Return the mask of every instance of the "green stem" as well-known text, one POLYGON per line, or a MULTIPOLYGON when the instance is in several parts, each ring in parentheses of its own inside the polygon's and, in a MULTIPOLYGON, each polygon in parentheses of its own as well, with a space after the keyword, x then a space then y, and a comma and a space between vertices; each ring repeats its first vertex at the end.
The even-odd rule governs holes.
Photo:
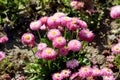
POLYGON ((66 38, 66 28, 65 26, 64 34, 64 38, 66 38))
POLYGON ((48 64, 49 70, 51 69, 50 64, 51 64, 51 60, 48 60, 48 64))
POLYGON ((41 42, 41 38, 39 30, 37 30, 38 35, 41 42))

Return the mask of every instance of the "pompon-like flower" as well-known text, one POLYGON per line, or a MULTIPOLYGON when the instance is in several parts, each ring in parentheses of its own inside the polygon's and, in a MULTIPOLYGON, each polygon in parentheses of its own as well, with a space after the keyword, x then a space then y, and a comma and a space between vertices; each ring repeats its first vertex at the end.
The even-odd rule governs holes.
POLYGON ((42 25, 41 21, 39 20, 37 21, 32 21, 30 24, 30 29, 33 30, 39 30, 42 25))
POLYGON ((67 22, 71 21, 72 18, 65 16, 66 17, 62 17, 60 18, 61 22, 62 27, 63 26, 67 26, 67 22))
POLYGON ((5 53, 1 51, 0 52, 0 61, 2 61, 5 57, 5 53))
POLYGON ((40 28, 40 30, 46 30, 47 28, 45 24, 43 24, 40 28))
POLYGON ((52 29, 58 27, 56 26, 60 26, 60 18, 55 16, 52 16, 48 18, 47 21, 48 28, 52 29))
POLYGON ((114 61, 115 56, 107 56, 106 59, 107 57, 107 61, 112 62, 114 61))
POLYGON ((76 7, 79 1, 72 1, 71 0, 70 5, 73 9, 77 9, 77 7, 76 7))
POLYGON ((41 55, 42 52, 41 51, 37 51, 35 54, 35 57, 39 59, 42 58, 42 53, 41 55))
POLYGON ((111 9, 110 14, 111 18, 115 19, 120 18, 120 5, 116 5, 118 6, 113 6, 111 9))
POLYGON ((81 67, 79 70, 79 76, 83 79, 87 77, 90 77, 92 74, 92 69, 88 66, 84 66, 86 67, 81 67))
POLYGON ((80 73, 76 72, 74 73, 70 76, 70 80, 74 80, 74 79, 80 75, 78 74, 80 73))
POLYGON ((112 76, 113 74, 112 70, 106 67, 102 68, 101 72, 102 76, 112 76))
POLYGON ((66 64, 67 68, 69 68, 73 69, 79 66, 79 64, 78 60, 74 59, 67 61, 66 64))
POLYGON ((47 23, 47 21, 48 17, 46 16, 42 17, 38 20, 40 21, 42 25, 46 25, 47 23))
POLYGON ((68 42, 68 46, 69 50, 71 50, 75 52, 80 50, 82 46, 80 41, 74 39, 68 42))
POLYGON ((63 56, 67 56, 69 52, 69 49, 66 47, 62 48, 59 49, 59 54, 63 56))
POLYGON ((60 72, 62 73, 60 73, 63 78, 66 78, 70 76, 71 74, 71 73, 70 69, 65 69, 60 72))
POLYGON ((120 44, 115 44, 117 45, 113 45, 111 49, 111 51, 115 54, 119 54, 120 52, 120 44))
POLYGON ((62 12, 57 12, 52 16, 60 17, 59 18, 67 16, 66 15, 66 14, 62 12))
POLYGON ((46 48, 47 46, 47 44, 45 43, 39 43, 37 46, 37 50, 40 51, 46 48))
POLYGON ((33 34, 31 33, 25 33, 23 34, 21 39, 23 44, 25 44, 29 46, 30 45, 34 45, 34 42, 35 38, 33 34))
POLYGON ((6 43, 8 41, 8 37, 6 36, 4 36, 0 38, 0 43, 6 43))
POLYGON ((60 73, 55 73, 52 75, 52 79, 55 80, 63 80, 63 78, 60 73))
POLYGON ((43 49, 42 53, 40 54, 42 54, 42 58, 46 60, 55 60, 57 56, 57 54, 54 49, 48 47, 44 49, 43 49))
POLYGON ((87 28, 87 23, 86 22, 82 20, 78 20, 78 22, 81 28, 87 28))
POLYGON ((97 68, 92 68, 92 76, 101 76, 101 70, 97 68))
POLYGON ((61 36, 61 32, 57 29, 50 29, 47 34, 48 39, 51 40, 52 40, 57 37, 61 36))
POLYGON ((79 39, 89 42, 91 42, 94 38, 95 35, 92 33, 93 32, 87 29, 84 29, 80 31, 78 35, 79 39))
POLYGON ((103 76, 103 80, 114 80, 116 79, 112 76, 103 76))
POLYGON ((53 42, 53 46, 57 48, 63 48, 66 44, 66 39, 63 37, 62 36, 54 38, 53 42))

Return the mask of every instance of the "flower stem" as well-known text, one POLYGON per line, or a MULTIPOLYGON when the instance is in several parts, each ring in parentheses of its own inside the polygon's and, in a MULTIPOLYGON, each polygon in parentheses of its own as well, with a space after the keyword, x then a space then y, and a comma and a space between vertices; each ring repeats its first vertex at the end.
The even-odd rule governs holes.
POLYGON ((38 35, 41 42, 41 38, 39 30, 37 30, 38 35))
POLYGON ((48 60, 48 65, 49 71, 51 69, 50 64, 51 64, 51 60, 48 60))

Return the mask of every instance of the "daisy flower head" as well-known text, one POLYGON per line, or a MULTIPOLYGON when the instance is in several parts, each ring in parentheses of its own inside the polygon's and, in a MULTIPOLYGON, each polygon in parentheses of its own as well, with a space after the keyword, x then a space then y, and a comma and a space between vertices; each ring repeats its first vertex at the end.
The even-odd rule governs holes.
POLYGON ((48 17, 46 16, 42 17, 38 20, 43 24, 41 25, 46 25, 47 23, 47 21, 48 17))
POLYGON ((109 76, 113 75, 113 71, 110 69, 106 67, 104 67, 103 69, 102 67, 101 74, 103 76, 109 76))
POLYGON ((48 60, 55 60, 57 56, 57 54, 54 49, 48 47, 44 49, 43 50, 41 54, 43 59, 48 60))
POLYGON ((6 43, 8 41, 8 37, 6 36, 4 36, 0 38, 0 43, 6 43))
POLYGON ((39 59, 42 58, 42 53, 41 55, 42 52, 41 51, 37 51, 35 54, 35 57, 39 59))
POLYGON ((70 76, 71 74, 71 73, 70 69, 65 69, 60 72, 62 73, 60 73, 63 78, 66 78, 70 76))
POLYGON ((56 26, 60 26, 60 18, 55 16, 52 16, 48 18, 47 21, 48 28, 52 29, 58 27, 56 26))
POLYGON ((74 52, 79 51, 82 47, 82 46, 81 42, 75 39, 72 40, 68 42, 68 46, 69 50, 74 51, 74 52))
POLYGON ((64 47, 59 49, 59 54, 63 56, 67 56, 69 52, 69 51, 68 47, 64 47))
POLYGON ((21 38, 23 44, 30 45, 32 44, 33 46, 35 38, 33 34, 31 33, 24 33, 21 38))
POLYGON ((101 71, 97 68, 92 68, 92 76, 101 76, 101 71))
POLYGON ((53 46, 57 48, 63 48, 66 44, 66 39, 63 37, 62 36, 54 38, 53 42, 53 46))
POLYGON ((91 42, 94 38, 95 35, 92 33, 93 32, 87 29, 84 29, 80 31, 78 35, 79 39, 82 40, 86 41, 87 42, 91 42))
POLYGON ((39 29, 42 25, 41 21, 37 20, 39 21, 32 21, 30 24, 30 29, 33 30, 39 30, 39 29))
POLYGON ((5 57, 5 53, 1 51, 0 52, 0 61, 2 61, 5 57))
POLYGON ((59 18, 67 16, 66 15, 66 14, 62 12, 57 12, 52 16, 60 17, 59 18))
POLYGON ((120 18, 120 5, 116 5, 118 6, 113 6, 111 9, 110 14, 111 18, 115 19, 120 18))
POLYGON ((51 40, 52 40, 57 37, 61 36, 61 32, 57 29, 50 29, 47 34, 48 39, 51 40))
POLYGON ((92 74, 92 69, 88 66, 83 66, 85 67, 81 67, 79 70, 79 76, 83 79, 87 77, 90 77, 92 74))
POLYGON ((73 69, 79 66, 79 64, 78 60, 74 59, 67 61, 66 64, 67 68, 69 68, 73 69))
POLYGON ((67 23, 73 19, 67 16, 64 17, 62 17, 60 18, 61 22, 62 27, 63 26, 67 26, 67 23))
POLYGON ((39 43, 37 46, 37 50, 40 51, 47 47, 47 44, 45 43, 39 43))
POLYGON ((113 45, 111 49, 111 51, 115 54, 119 54, 120 52, 120 45, 118 44, 114 45, 113 45))
POLYGON ((55 73, 52 75, 52 79, 55 80, 62 80, 63 78, 60 73, 55 73))

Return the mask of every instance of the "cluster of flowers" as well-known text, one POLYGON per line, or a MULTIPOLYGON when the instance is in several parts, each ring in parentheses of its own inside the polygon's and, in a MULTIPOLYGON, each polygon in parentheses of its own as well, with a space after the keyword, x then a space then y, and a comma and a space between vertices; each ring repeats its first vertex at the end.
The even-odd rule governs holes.
MULTIPOLYGON (((62 31, 63 33, 65 27, 67 30, 74 31, 80 30, 78 34, 79 39, 88 42, 92 41, 94 39, 94 35, 91 31, 87 29, 87 25, 86 22, 83 21, 77 18, 72 18, 67 16, 63 13, 62 12, 58 12, 56 13, 52 16, 48 17, 41 17, 39 20, 31 22, 30 25, 30 29, 32 30, 46 30, 46 28, 48 32, 47 33, 47 38, 52 41, 52 43, 53 47, 59 49, 57 53, 54 49, 53 49, 48 46, 47 45, 46 43, 42 43, 40 42, 37 46, 37 50, 38 50, 36 54, 35 54, 37 58, 42 58, 48 60, 52 60, 56 59, 58 53, 59 53, 64 56, 66 56, 70 50, 74 52, 76 52, 80 50, 82 46, 80 41, 76 39, 68 40, 66 40, 62 35, 62 31), (67 41, 69 41, 68 44, 67 43, 67 41), (44 29, 43 28, 44 25, 44 29), (67 44, 67 46, 65 45, 67 44)), ((22 43, 27 45, 30 46, 34 46, 35 40, 35 38, 33 34, 31 33, 25 33, 25 35, 24 33, 22 37, 21 40, 22 38, 22 43)))
POLYGON ((111 18, 115 19, 120 18, 120 5, 116 5, 118 6, 113 6, 111 9, 110 14, 111 18))
POLYGON ((6 43, 8 41, 8 37, 6 36, 4 36, 0 38, 0 43, 6 43))
POLYGON ((115 80, 113 76, 113 73, 111 69, 105 67, 100 70, 99 68, 95 67, 92 68, 88 66, 83 66, 85 67, 81 67, 78 72, 74 72, 72 75, 70 69, 61 70, 63 71, 59 73, 58 72, 53 74, 52 77, 53 80, 63 80, 64 78, 68 78, 69 76, 70 80, 82 80, 80 79, 84 80, 86 77, 86 79, 91 77, 92 79, 93 77, 93 80, 97 77, 102 76, 103 78, 103 80, 115 80))
POLYGON ((5 57, 5 53, 1 51, 0 52, 0 61, 2 61, 5 57))

